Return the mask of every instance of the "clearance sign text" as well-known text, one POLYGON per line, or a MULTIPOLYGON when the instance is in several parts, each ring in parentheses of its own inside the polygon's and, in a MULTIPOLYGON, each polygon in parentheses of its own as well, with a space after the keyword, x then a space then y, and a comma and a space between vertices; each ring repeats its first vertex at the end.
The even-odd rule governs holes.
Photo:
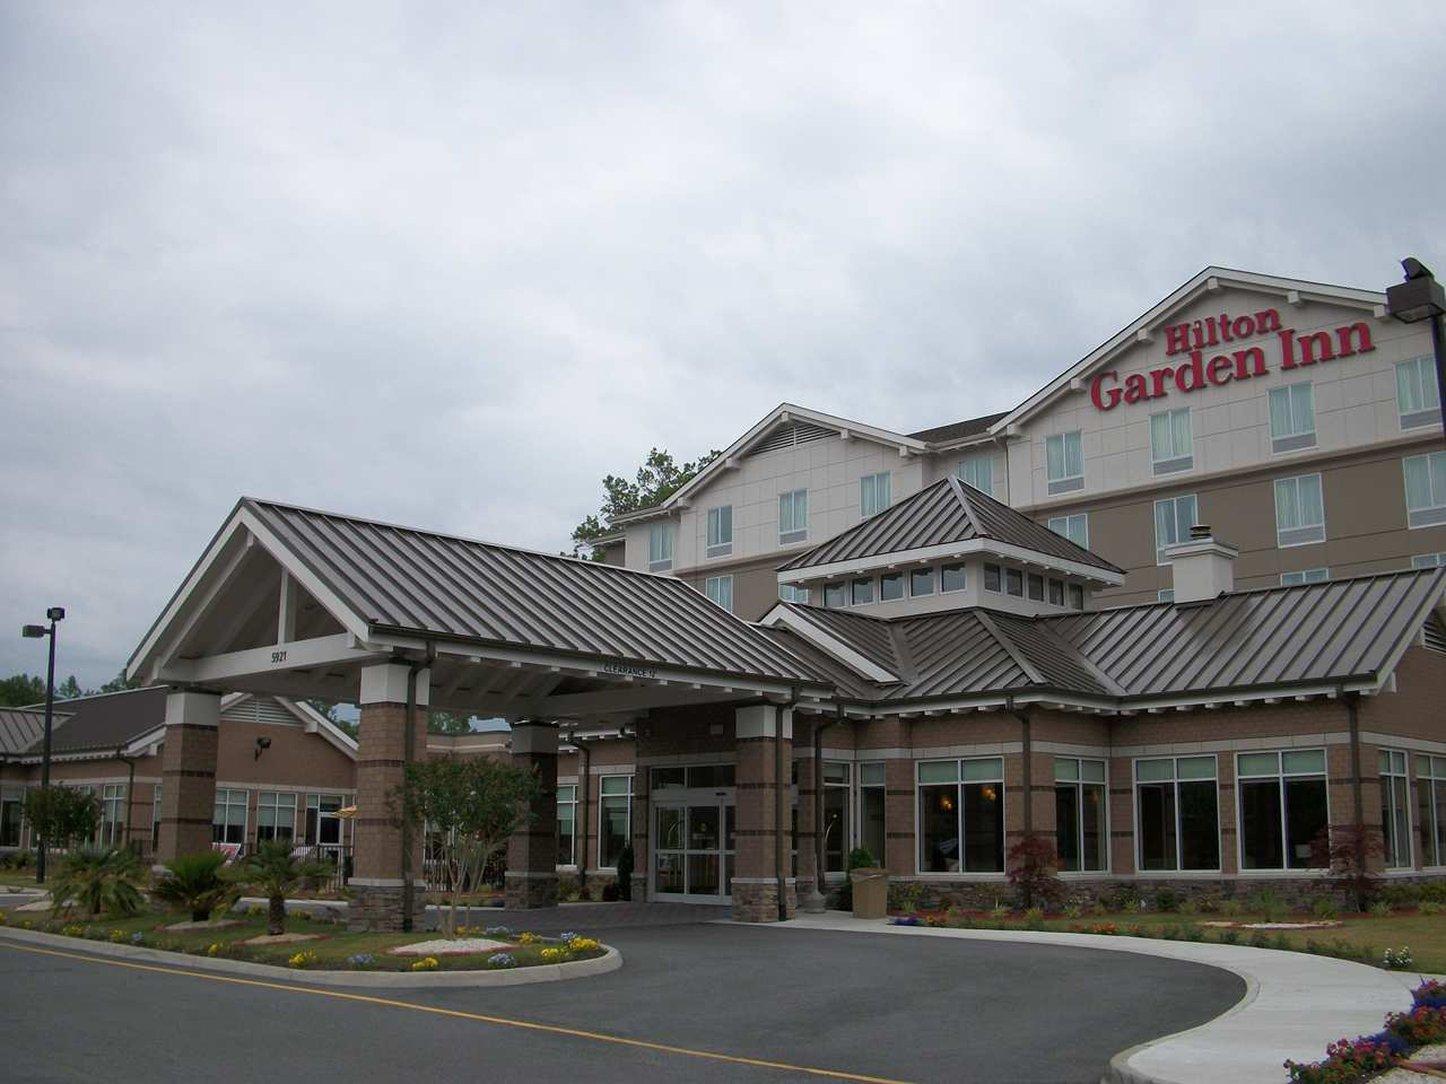
POLYGON ((1105 412, 1122 403, 1133 403, 1165 397, 1172 391, 1187 393, 1267 374, 1271 368, 1264 346, 1254 345, 1225 352, 1208 353, 1218 347, 1275 333, 1277 351, 1276 368, 1286 371, 1374 350, 1369 325, 1363 321, 1298 336, 1293 329, 1283 328, 1278 310, 1270 309, 1232 318, 1228 313, 1164 327, 1166 357, 1187 356, 1187 360, 1119 378, 1117 370, 1101 371, 1091 379, 1090 396, 1095 408, 1105 412))

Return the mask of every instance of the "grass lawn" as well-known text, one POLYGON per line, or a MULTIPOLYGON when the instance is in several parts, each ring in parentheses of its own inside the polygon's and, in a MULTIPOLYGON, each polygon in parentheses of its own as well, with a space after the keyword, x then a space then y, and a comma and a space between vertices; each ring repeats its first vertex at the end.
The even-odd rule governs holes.
POLYGON ((23 870, 8 870, 0 871, 0 889, 9 888, 34 888, 38 886, 33 868, 23 870))
MULTIPOLYGON (((203 956, 215 956, 285 966, 296 953, 307 951, 317 958, 305 966, 313 969, 410 971, 417 957, 389 955, 389 950, 402 945, 438 939, 439 932, 386 933, 350 932, 341 924, 288 915, 286 932, 317 935, 315 940, 263 946, 243 945, 244 941, 266 933, 265 917, 233 914, 227 917, 239 920, 240 925, 213 925, 200 930, 167 930, 166 925, 185 920, 182 914, 149 910, 127 918, 101 918, 94 921, 75 916, 52 920, 47 913, 8 914, 7 924, 23 928, 28 920, 30 928, 55 933, 69 932, 80 938, 131 944, 203 956), (365 967, 349 963, 349 957, 368 953, 374 959, 365 967)), ((489 970, 488 953, 438 956, 438 970, 489 970)), ((542 950, 559 947, 557 941, 549 941, 506 948, 519 967, 544 963, 542 950)), ((580 960, 600 956, 604 950, 568 951, 567 960, 580 960)), ((520 930, 511 936, 492 939, 511 942, 522 935, 520 930)))

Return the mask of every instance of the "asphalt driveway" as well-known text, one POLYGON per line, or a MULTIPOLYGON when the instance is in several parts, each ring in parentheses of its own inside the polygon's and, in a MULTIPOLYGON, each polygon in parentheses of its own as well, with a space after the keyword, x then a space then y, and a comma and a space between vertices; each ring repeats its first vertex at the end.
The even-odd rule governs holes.
POLYGON ((1228 1008, 1245 993, 1241 980, 1218 969, 1125 953, 973 941, 773 930, 711 923, 608 930, 626 960, 622 970, 596 978, 494 990, 358 991, 373 1000, 345 1000, 333 992, 301 993, 16 950, 0 938, 0 1001, 6 1023, 5 1077, 12 1080, 92 1080, 98 1071, 113 1080, 445 1079, 471 1075, 506 1081, 822 1079, 813 1069, 853 1079, 1098 1082, 1112 1054, 1139 1042, 1199 1024, 1228 1008), (610 1036, 640 1040, 657 1046, 619 1045, 610 1036), (529 1022, 567 1030, 538 1031, 529 1022))

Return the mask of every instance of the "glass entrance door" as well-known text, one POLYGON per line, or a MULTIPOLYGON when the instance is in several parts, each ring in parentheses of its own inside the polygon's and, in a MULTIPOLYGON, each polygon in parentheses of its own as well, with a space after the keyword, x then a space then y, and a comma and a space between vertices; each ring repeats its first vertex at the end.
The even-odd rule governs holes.
POLYGON ((660 802, 654 805, 653 868, 653 894, 656 898, 726 904, 731 898, 731 883, 735 842, 735 810, 731 800, 710 795, 706 799, 660 802))

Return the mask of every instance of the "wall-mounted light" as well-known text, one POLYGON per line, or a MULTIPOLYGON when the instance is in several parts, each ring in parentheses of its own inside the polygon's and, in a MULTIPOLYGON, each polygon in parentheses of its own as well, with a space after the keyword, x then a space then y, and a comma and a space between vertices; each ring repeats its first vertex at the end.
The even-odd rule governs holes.
POLYGON ((253 759, 258 760, 264 751, 270 748, 272 741, 271 737, 258 737, 255 742, 255 746, 253 759))

